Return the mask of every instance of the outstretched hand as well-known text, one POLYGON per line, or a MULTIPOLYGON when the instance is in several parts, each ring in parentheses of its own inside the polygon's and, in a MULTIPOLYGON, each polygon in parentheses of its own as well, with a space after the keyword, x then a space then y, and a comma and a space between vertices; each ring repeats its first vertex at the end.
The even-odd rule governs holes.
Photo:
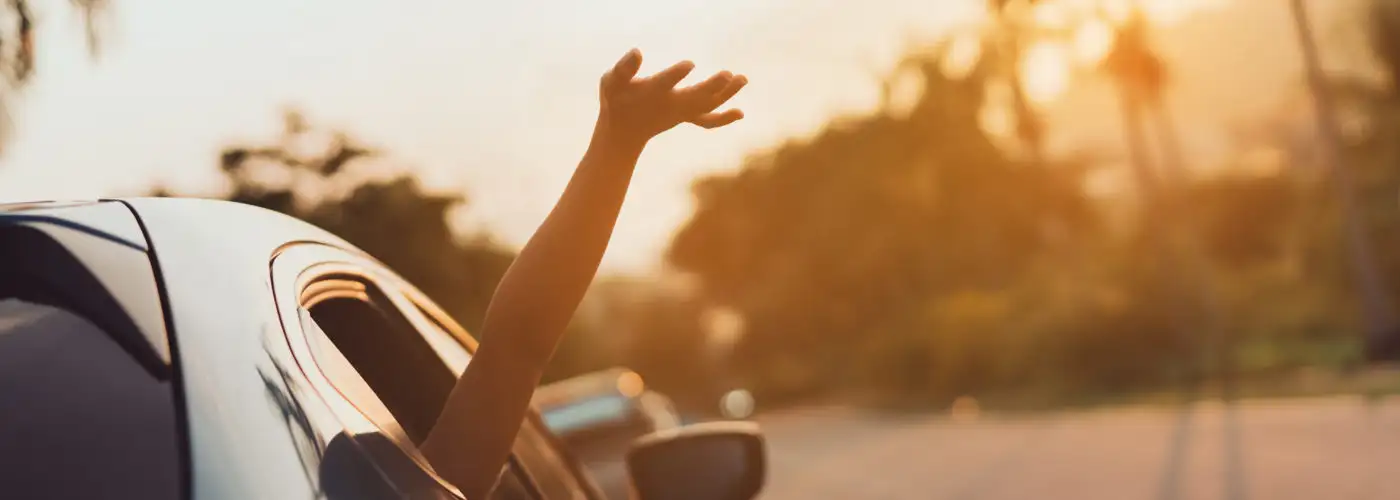
POLYGON ((482 343, 450 394, 432 430, 419 447, 434 469, 471 499, 487 498, 509 457, 522 421, 529 413, 530 399, 595 274, 608 244, 640 154, 649 139, 686 121, 707 128, 721 127, 744 117, 738 109, 716 112, 748 82, 744 77, 722 71, 695 85, 676 88, 695 66, 684 61, 649 77, 637 78, 642 55, 633 49, 603 77, 600 88, 601 109, 595 135, 554 209, 520 252, 496 288, 482 324, 482 343))
POLYGON ((722 71, 694 85, 679 88, 675 86, 695 68, 691 61, 682 61, 654 75, 640 78, 636 77, 642 61, 641 52, 633 48, 602 78, 600 89, 600 102, 599 131, 639 144, 682 123, 688 122, 706 128, 719 128, 743 118, 743 112, 737 109, 730 109, 720 112, 715 111, 747 84, 746 77, 722 71))

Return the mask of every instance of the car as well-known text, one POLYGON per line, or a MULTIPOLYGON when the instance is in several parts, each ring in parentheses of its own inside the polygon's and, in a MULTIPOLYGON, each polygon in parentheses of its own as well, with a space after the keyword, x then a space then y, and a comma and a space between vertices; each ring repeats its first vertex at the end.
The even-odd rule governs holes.
POLYGON ((629 369, 619 367, 578 376, 541 387, 536 391, 532 402, 541 414, 544 425, 593 476, 609 499, 627 499, 630 487, 624 463, 625 454, 634 441, 648 434, 679 428, 681 419, 670 399, 660 393, 647 389, 640 375, 629 369))
MULTIPOLYGON (((282 499, 321 498, 463 498, 459 490, 438 476, 417 449, 476 346, 476 340, 422 293, 372 257, 331 234, 285 215, 236 203, 207 200, 139 199, 0 204, 0 498, 282 499)), ((638 498, 748 499, 759 493, 766 471, 762 435, 753 424, 727 423, 681 427, 647 435, 632 445, 626 459, 632 489, 638 498)), ((532 412, 522 425, 493 499, 603 499, 594 481, 532 412)))
POLYGON ((547 427, 557 436, 569 443, 582 447, 604 435, 637 433, 642 434, 680 426, 681 418, 670 399, 661 393, 647 389, 640 375, 629 369, 619 367, 577 376, 540 387, 533 396, 532 403, 539 411, 547 427))

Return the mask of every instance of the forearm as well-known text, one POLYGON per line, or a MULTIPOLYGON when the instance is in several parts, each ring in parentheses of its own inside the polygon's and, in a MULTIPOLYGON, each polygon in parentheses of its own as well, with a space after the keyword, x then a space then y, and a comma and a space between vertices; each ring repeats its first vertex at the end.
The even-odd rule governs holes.
POLYGON ((502 352, 514 362, 542 368, 548 360, 594 276, 609 241, 643 144, 615 139, 600 130, 594 137, 587 152, 553 210, 522 250, 498 287, 483 323, 483 345, 509 346, 509 352, 502 352), (510 335, 510 342, 497 342, 495 336, 510 335))
POLYGON ((421 448, 439 474, 458 486, 471 499, 487 494, 507 456, 541 375, 598 268, 614 226, 643 143, 616 139, 600 128, 553 211, 521 251, 496 290, 482 327, 482 344, 446 402, 438 422, 421 448))

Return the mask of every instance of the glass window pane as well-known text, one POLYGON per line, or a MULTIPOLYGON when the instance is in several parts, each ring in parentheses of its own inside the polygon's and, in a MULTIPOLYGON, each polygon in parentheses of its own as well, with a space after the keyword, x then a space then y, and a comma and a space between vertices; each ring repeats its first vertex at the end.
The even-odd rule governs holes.
POLYGON ((180 490, 178 440, 171 383, 155 379, 98 327, 68 311, 14 300, 0 300, 0 430, 0 482, 7 498, 121 498, 176 499, 180 490))

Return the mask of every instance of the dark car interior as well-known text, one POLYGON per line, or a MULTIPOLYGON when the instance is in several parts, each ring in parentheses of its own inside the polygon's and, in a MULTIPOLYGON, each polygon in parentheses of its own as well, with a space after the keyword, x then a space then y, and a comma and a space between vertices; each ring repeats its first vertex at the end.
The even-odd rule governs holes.
MULTIPOLYGON (((343 374, 324 363, 324 350, 318 354, 317 361, 340 389, 346 379, 361 378, 383 403, 415 444, 421 443, 431 429, 455 382, 455 378, 432 349, 403 317, 392 311, 392 305, 373 284, 362 280, 337 278, 319 281, 321 295, 306 298, 312 318, 354 370, 343 374)), ((347 394, 358 407, 364 399, 347 394)))

